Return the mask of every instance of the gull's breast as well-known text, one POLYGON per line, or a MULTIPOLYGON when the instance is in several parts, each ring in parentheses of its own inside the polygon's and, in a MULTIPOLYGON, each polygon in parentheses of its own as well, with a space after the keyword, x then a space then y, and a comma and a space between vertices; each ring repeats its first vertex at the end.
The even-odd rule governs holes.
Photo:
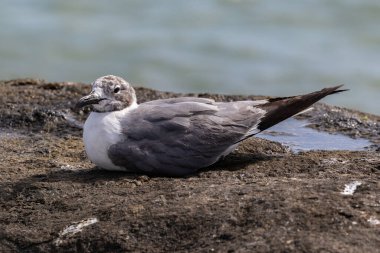
POLYGON ((117 112, 112 112, 102 113, 92 112, 89 116, 84 125, 83 132, 83 136, 85 148, 88 158, 94 163, 98 166, 104 169, 111 170, 119 170, 125 171, 126 169, 122 167, 114 165, 108 156, 108 150, 110 146, 122 140, 123 136, 122 137, 120 122, 117 116, 117 112))

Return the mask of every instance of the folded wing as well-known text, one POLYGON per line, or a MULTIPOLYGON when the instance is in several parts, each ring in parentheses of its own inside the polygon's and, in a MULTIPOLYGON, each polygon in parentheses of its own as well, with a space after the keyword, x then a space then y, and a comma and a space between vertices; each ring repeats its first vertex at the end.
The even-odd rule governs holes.
POLYGON ((114 164, 120 166, 139 171, 177 175, 187 174, 215 163, 226 150, 244 138, 249 131, 253 131, 266 111, 254 106, 259 102, 249 101, 243 101, 231 103, 217 103, 210 99, 179 98, 175 99, 159 100, 141 104, 138 108, 131 112, 122 121, 124 140, 110 147, 109 156, 114 164))

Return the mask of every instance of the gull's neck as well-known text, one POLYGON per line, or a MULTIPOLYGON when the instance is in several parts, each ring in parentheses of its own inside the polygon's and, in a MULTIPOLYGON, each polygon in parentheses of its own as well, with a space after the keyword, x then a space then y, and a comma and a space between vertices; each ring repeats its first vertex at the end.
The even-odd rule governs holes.
POLYGON ((138 102, 133 102, 132 104, 125 108, 121 110, 117 110, 108 112, 101 112, 93 111, 89 114, 91 115, 92 114, 98 115, 97 116, 102 118, 109 115, 113 115, 117 117, 126 115, 126 114, 135 109, 139 106, 137 103, 138 102))

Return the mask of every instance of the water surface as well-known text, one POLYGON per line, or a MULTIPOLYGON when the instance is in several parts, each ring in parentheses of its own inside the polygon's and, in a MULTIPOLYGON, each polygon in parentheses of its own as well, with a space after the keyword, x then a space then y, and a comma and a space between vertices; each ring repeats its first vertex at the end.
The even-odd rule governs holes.
POLYGON ((299 120, 292 118, 286 120, 255 136, 273 141, 279 142, 284 145, 289 147, 293 151, 297 152, 315 150, 344 150, 357 151, 364 150, 373 144, 373 143, 366 139, 360 138, 354 139, 345 135, 337 133, 332 134, 307 127, 310 123, 306 120, 299 120))
POLYGON ((380 91, 380 0, 328 0, 314 1, 304 0, 276 1, 272 0, 160 1, 151 0, 77 1, 24 0, 10 1, 0 1, 0 79, 23 77, 36 77, 54 81, 75 81, 90 82, 99 76, 112 73, 123 76, 131 82, 162 90, 186 92, 206 92, 236 94, 259 94, 282 96, 309 92, 327 86, 345 83, 351 92, 330 97, 325 102, 380 114, 380 107, 377 102, 380 91))

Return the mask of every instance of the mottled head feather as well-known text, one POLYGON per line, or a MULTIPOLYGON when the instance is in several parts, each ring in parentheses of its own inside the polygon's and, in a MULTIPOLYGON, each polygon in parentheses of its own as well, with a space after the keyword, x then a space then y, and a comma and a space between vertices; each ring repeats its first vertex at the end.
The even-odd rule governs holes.
POLYGON ((121 110, 130 106, 137 102, 135 92, 133 88, 127 81, 120 77, 112 75, 109 75, 98 78, 92 84, 92 93, 94 93, 102 99, 98 104, 94 104, 93 107, 94 111, 99 112, 107 112, 121 110))

